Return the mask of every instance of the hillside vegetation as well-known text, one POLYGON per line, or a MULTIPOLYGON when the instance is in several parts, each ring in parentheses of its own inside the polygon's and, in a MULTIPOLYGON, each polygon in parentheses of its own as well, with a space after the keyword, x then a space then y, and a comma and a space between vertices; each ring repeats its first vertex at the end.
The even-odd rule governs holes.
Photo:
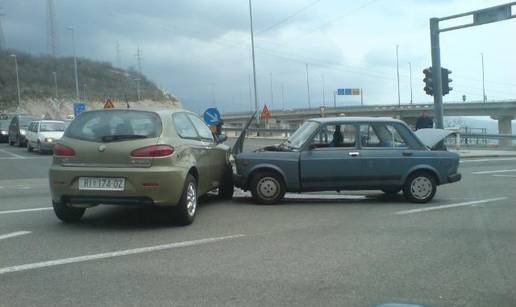
MULTIPOLYGON (((18 63, 22 105, 24 100, 37 101, 45 101, 56 98, 53 72, 56 72, 58 88, 58 100, 75 100, 76 95, 75 88, 74 61, 72 57, 53 58, 46 55, 35 56, 15 50, 1 50, 0 55, 0 109, 7 109, 17 105, 17 92, 14 59, 10 54, 16 54, 18 63)), ((125 70, 113 67, 109 62, 100 62, 78 57, 79 84, 80 96, 81 101, 91 102, 105 101, 109 96, 115 100, 132 102, 137 100, 136 79, 140 79, 140 98, 149 101, 166 101, 177 102, 176 98, 165 93, 143 75, 132 69, 125 70)))

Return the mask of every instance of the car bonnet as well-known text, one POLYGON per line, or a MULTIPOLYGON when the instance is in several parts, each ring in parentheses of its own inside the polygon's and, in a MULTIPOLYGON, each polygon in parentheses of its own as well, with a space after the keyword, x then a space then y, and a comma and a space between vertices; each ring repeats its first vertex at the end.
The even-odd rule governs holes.
POLYGON ((415 135, 421 140, 424 145, 430 148, 432 148, 438 143, 454 132, 449 130, 439 129, 430 128, 426 128, 424 129, 420 129, 414 132, 415 135))

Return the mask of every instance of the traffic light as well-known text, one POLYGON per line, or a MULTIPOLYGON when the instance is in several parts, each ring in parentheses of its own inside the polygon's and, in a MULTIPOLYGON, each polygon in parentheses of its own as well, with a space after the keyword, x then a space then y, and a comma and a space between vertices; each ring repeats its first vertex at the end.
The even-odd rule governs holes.
POLYGON ((427 95, 433 96, 434 92, 433 80, 432 73, 432 68, 430 67, 425 69, 424 68, 423 72, 425 76, 423 80, 425 84, 424 91, 425 91, 427 95))
POLYGON ((443 96, 450 93, 451 89, 452 91, 453 89, 450 85, 450 84, 452 81, 452 79, 448 77, 452 72, 452 71, 445 68, 441 68, 442 80, 442 86, 443 96))

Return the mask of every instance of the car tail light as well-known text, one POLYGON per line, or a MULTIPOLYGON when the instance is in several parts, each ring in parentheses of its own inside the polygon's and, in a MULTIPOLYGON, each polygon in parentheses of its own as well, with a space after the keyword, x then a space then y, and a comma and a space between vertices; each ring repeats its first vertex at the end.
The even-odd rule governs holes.
POLYGON ((158 157, 164 157, 172 155, 174 153, 174 149, 172 146, 166 145, 153 145, 151 146, 143 147, 132 151, 131 153, 131 157, 141 158, 158 157))
POLYGON ((55 144, 53 148, 54 155, 59 156, 75 156, 75 150, 69 147, 59 144, 55 144))

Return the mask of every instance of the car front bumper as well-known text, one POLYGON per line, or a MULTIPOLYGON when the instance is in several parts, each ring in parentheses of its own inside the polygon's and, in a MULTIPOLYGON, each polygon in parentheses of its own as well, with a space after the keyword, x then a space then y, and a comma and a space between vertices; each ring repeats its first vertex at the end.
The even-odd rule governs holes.
POLYGON ((53 164, 49 171, 49 181, 52 199, 55 202, 65 202, 73 204, 92 205, 104 204, 125 205, 132 205, 139 204, 143 205, 174 206, 179 203, 183 191, 187 170, 179 167, 122 168, 82 167, 67 167, 53 164), (101 191, 79 190, 79 177, 95 177, 118 178, 125 178, 125 186, 124 191, 101 191))
POLYGON ((449 175, 447 178, 447 182, 449 183, 453 183, 461 180, 462 176, 460 173, 454 173, 456 174, 449 175))

